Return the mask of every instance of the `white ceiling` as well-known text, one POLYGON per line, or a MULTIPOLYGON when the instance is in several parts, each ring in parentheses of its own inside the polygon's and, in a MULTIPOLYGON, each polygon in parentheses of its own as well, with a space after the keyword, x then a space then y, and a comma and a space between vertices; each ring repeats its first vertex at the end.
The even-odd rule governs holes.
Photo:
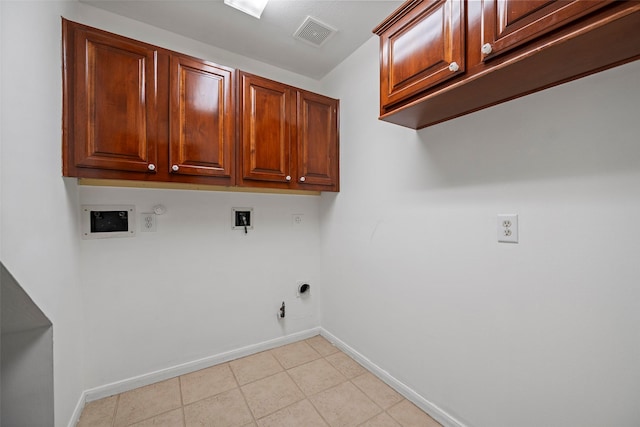
POLYGON ((403 0, 348 1, 344 0, 270 0, 259 20, 225 5, 222 0, 79 0, 85 3, 245 56, 319 80, 373 35, 371 30, 399 6, 403 0), (319 48, 294 39, 293 35, 308 15, 338 30, 336 34, 319 48))

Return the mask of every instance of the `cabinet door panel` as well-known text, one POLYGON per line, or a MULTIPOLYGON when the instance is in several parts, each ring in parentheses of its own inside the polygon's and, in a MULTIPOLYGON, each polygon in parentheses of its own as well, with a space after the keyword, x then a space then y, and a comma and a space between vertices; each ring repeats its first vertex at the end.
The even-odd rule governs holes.
POLYGON ((257 180, 281 182, 287 182, 286 177, 290 175, 291 128, 295 123, 295 111, 292 107, 292 98, 291 89, 281 84, 263 78, 243 74, 242 81, 242 136, 243 178, 257 180))
POLYGON ((464 47, 465 32, 464 17, 464 3, 460 0, 439 0, 423 2, 402 18, 396 22, 381 35, 381 105, 388 106, 445 81, 463 72, 465 68, 464 47), (457 63, 457 68, 448 68, 453 62, 457 63))
POLYGON ((74 128, 76 148, 75 153, 75 166, 128 171, 149 172, 149 164, 156 163, 156 70, 157 52, 128 41, 84 31, 77 31, 75 37, 75 95, 74 107, 75 113, 74 128))
POLYGON ((175 174, 230 177, 233 163, 234 125, 234 112, 232 96, 232 70, 187 58, 175 55, 171 58, 171 104, 169 172, 175 174))
POLYGON ((612 2, 614 0, 563 0, 559 1, 541 0, 484 0, 483 9, 483 43, 490 43, 492 47, 492 52, 484 57, 488 59, 517 47, 536 38, 548 33, 612 2))
POLYGON ((298 92, 298 144, 297 155, 298 159, 297 178, 299 183, 304 176, 304 184, 332 186, 338 182, 338 137, 337 133, 338 125, 338 102, 330 98, 306 92, 298 92))

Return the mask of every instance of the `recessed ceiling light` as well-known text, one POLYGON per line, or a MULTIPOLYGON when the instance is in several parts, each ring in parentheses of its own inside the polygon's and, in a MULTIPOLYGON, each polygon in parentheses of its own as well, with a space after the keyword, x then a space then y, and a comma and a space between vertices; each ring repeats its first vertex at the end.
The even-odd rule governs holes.
POLYGON ((260 19, 261 15, 267 4, 268 0, 224 0, 224 4, 228 5, 254 17, 260 19))

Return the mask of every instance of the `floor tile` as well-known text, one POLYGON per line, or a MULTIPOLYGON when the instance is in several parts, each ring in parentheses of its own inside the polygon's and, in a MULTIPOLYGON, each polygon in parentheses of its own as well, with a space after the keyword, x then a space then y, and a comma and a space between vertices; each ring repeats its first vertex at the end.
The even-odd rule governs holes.
POLYGON ((180 407, 181 406, 180 391, 179 383, 177 377, 172 379, 153 384, 120 394, 116 412, 115 423, 116 427, 129 425, 180 407))
POLYGON ((186 427, 200 426, 231 427, 243 426, 251 423, 253 420, 252 416, 239 389, 233 389, 231 390, 186 406, 184 408, 186 427))
POLYGON ((277 374, 240 387, 255 418, 260 418, 272 413, 304 398, 303 394, 286 372, 282 372, 277 374))
POLYGON ((272 354, 275 356, 285 369, 288 369, 320 358, 322 356, 303 340, 295 343, 287 345, 271 350, 272 354))
POLYGON ((189 404, 207 397, 210 397, 220 393, 238 387, 233 374, 230 369, 228 364, 222 364, 194 372, 180 377, 183 404, 189 404))
POLYGON ((330 342, 320 335, 314 337, 306 340, 307 343, 317 351, 320 355, 325 356, 335 353, 340 350, 332 344, 330 342))
POLYGON ((148 427, 153 426, 176 427, 208 426, 219 427, 442 427, 437 422, 344 353, 334 347, 320 335, 312 338, 168 380, 86 404, 77 427, 148 427))
POLYGON ((76 427, 111 427, 113 423, 117 401, 118 396, 116 395, 87 403, 84 408, 79 421, 76 427))
POLYGON ((366 373, 351 380, 351 381, 380 407, 386 409, 402 401, 403 397, 398 393, 382 381, 370 373, 366 373))
POLYGON ((303 365, 298 366, 287 371, 290 376, 306 395, 310 396, 346 381, 346 378, 324 359, 320 359, 303 365))
POLYGON ((345 383, 324 391, 310 398, 310 400, 323 418, 329 423, 331 427, 355 427, 383 411, 363 393, 349 382, 345 383))
POLYGON ((230 366, 237 379, 239 384, 242 385, 270 376, 283 370, 283 368, 270 352, 263 352, 230 362, 230 366))
POLYGON ((131 425, 131 427, 151 427, 155 426, 162 427, 184 427, 184 421, 183 412, 182 408, 180 408, 169 412, 144 421, 131 425))
POLYGON ((343 352, 339 352, 334 354, 333 354, 326 357, 326 360, 330 363, 339 371, 349 379, 350 379, 368 372, 367 370, 343 352))
POLYGON ((441 425, 428 415, 409 401, 405 400, 387 410, 387 413, 404 427, 442 427, 441 425))
POLYGON ((257 421, 259 427, 328 427, 328 425, 324 422, 311 403, 307 400, 304 400, 287 407, 257 421))
POLYGON ((386 413, 382 413, 360 425, 359 427, 403 427, 396 422, 386 413))

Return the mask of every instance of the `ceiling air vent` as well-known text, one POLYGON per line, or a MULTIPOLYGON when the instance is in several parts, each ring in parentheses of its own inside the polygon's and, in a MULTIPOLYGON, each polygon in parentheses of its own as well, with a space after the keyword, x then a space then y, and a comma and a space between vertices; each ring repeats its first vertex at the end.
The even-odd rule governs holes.
POLYGON ((320 47, 338 31, 334 28, 310 16, 308 16, 294 34, 294 38, 317 47, 320 47))

